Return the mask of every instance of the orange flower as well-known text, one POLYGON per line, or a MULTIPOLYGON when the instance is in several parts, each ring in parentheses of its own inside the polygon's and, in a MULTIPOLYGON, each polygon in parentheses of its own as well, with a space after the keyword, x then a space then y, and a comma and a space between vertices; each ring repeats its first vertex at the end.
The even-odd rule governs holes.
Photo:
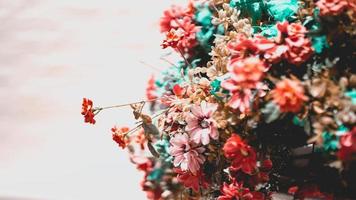
POLYGON ((84 98, 83 99, 82 106, 82 110, 81 114, 83 115, 85 119, 85 123, 88 123, 95 124, 96 120, 95 122, 94 116, 95 116, 93 107, 93 103, 90 99, 84 98))
POLYGON ((124 127, 118 128, 116 126, 111 129, 112 133, 113 131, 112 137, 115 142, 123 149, 128 145, 130 141, 128 137, 126 137, 127 132, 129 132, 129 128, 128 127, 124 127))
POLYGON ((284 112, 299 112, 304 102, 308 100, 308 99, 304 94, 304 89, 300 82, 300 81, 288 79, 286 78, 277 83, 276 87, 271 93, 274 102, 278 105, 279 105, 281 111, 284 112))

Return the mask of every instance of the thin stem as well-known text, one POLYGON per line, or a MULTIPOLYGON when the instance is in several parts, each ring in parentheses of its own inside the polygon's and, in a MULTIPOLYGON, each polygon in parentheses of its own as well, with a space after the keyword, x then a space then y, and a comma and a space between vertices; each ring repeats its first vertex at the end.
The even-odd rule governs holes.
POLYGON ((142 123, 136 126, 136 127, 132 129, 128 132, 124 134, 124 138, 125 137, 131 134, 132 133, 133 133, 139 129, 142 125, 142 123))
POLYGON ((160 59, 175 67, 178 68, 179 68, 179 67, 164 57, 162 57, 164 56, 160 57, 160 59))
POLYGON ((152 65, 149 64, 144 61, 140 60, 142 61, 139 61, 140 63, 154 70, 154 71, 161 72, 161 70, 152 65))
POLYGON ((184 60, 188 67, 189 66, 190 68, 194 68, 193 67, 186 58, 181 50, 182 49, 177 48, 178 51, 184 60))
POLYGON ((142 101, 131 103, 118 105, 103 107, 99 108, 95 108, 98 110, 102 110, 114 108, 117 108, 129 106, 136 104, 143 104, 148 102, 152 102, 157 100, 160 98, 155 98, 157 99, 142 101))

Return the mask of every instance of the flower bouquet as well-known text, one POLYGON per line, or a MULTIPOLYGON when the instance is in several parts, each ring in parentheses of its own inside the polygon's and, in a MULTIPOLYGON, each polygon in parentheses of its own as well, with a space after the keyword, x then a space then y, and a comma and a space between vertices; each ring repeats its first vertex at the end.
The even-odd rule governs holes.
POLYGON ((118 127, 111 128, 113 140, 122 148, 128 150, 131 160, 145 175, 141 184, 149 199, 216 199, 220 200, 301 199, 355 199, 356 179, 356 88, 355 60, 356 54, 356 2, 351 0, 210 0, 206 1, 190 1, 186 7, 174 6, 164 12, 160 22, 160 28, 165 38, 160 46, 171 49, 181 57, 181 61, 170 65, 158 78, 150 77, 146 92, 147 99, 138 102, 106 107, 94 107, 92 100, 84 98, 81 112, 87 123, 95 124, 95 116, 106 109, 130 106, 138 126, 132 128, 118 127), (145 105, 149 105, 150 112, 145 112, 145 105))

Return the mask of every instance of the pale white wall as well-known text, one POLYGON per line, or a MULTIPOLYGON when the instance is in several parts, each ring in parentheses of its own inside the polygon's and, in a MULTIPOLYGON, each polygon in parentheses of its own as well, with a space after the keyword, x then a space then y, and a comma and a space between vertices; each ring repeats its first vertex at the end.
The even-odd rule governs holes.
POLYGON ((156 72, 138 61, 144 61, 155 66, 160 70, 168 66, 158 58, 165 52, 159 47, 162 37, 158 30, 158 20, 164 9, 174 2, 169 0, 17 0, 0 0, 0 199, 26 198, 37 199, 71 200, 106 199, 146 199, 139 186, 142 176, 128 160, 126 152, 118 148, 111 139, 110 129, 112 125, 131 125, 133 121, 128 109, 109 111, 98 116, 95 127, 84 123, 80 113, 82 97, 90 97, 96 104, 107 105, 131 102, 142 99, 144 95, 144 89, 149 75, 156 72))

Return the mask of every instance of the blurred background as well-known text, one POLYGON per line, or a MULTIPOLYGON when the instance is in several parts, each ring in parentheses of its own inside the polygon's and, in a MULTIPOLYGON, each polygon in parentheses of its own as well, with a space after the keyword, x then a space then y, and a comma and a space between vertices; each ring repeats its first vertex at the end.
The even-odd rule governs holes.
POLYGON ((87 97, 94 100, 94 104, 104 106, 116 104, 135 102, 144 98, 146 82, 151 74, 156 74, 168 65, 158 58, 165 53, 160 46, 163 37, 159 32, 158 23, 163 11, 172 4, 180 4, 186 1, 158 0, 139 0, 133 1, 111 0, 0 0, 0 175, 0 200, 47 199, 51 200, 92 199, 145 199, 145 194, 141 192, 140 183, 142 176, 129 161, 127 153, 119 148, 111 139, 110 128, 114 125, 133 125, 130 109, 110 110, 97 115, 97 125, 84 124, 80 114, 82 98, 87 97))

